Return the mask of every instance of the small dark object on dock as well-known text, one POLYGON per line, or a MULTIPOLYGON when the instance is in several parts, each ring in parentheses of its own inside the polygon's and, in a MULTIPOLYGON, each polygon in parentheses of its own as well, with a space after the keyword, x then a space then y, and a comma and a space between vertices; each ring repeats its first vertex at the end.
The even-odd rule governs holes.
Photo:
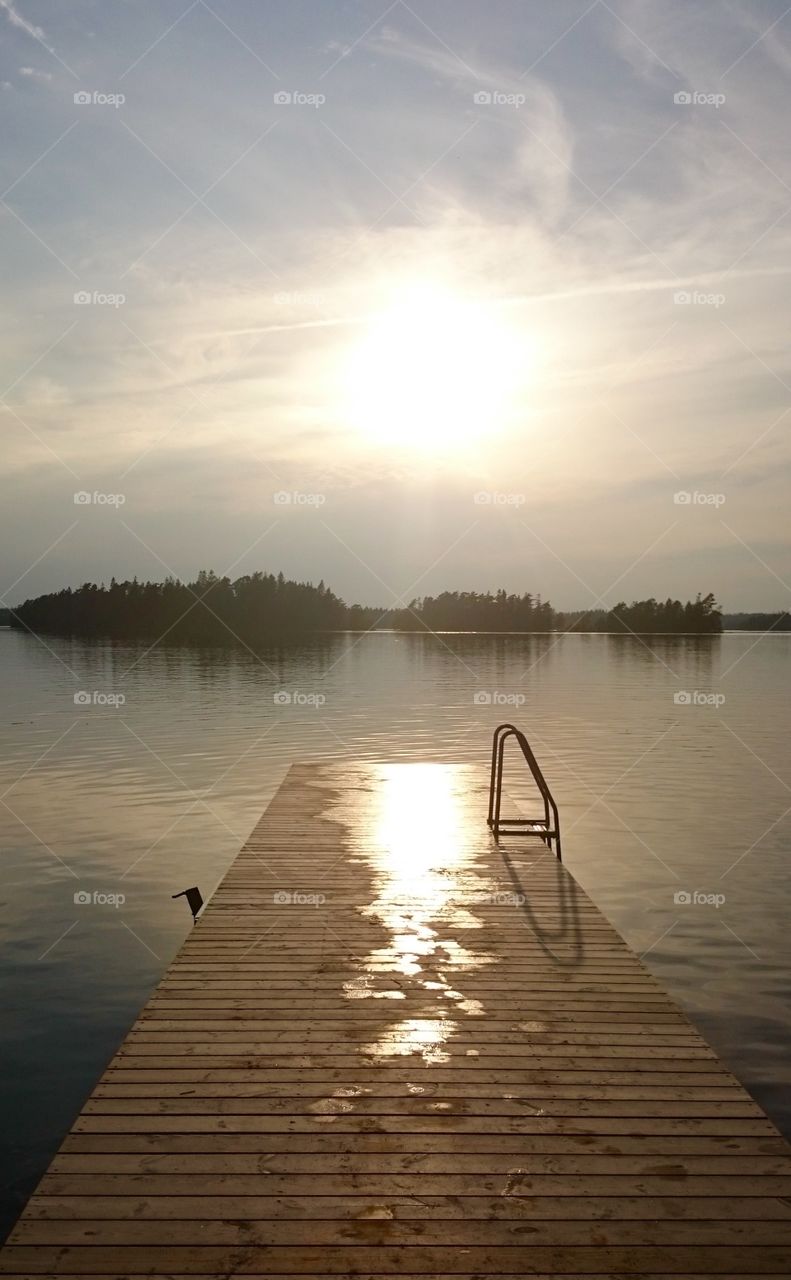
POLYGON ((198 887, 192 887, 172 896, 173 900, 184 895, 192 913, 193 919, 196 918, 203 905, 203 899, 198 887))

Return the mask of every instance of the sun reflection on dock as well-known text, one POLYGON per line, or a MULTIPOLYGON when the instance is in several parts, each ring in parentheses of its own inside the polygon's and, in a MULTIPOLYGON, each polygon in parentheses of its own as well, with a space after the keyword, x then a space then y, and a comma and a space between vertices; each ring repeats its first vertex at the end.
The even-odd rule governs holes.
POLYGON ((461 930, 479 932, 485 924, 471 907, 491 888, 489 879, 478 872, 465 805, 464 771, 455 766, 428 763, 373 766, 376 786, 362 794, 362 814, 358 806, 356 821, 362 820, 368 833, 364 856, 373 871, 374 898, 359 908, 360 914, 383 925, 389 935, 386 944, 371 951, 361 963, 361 976, 345 983, 344 993, 348 999, 408 1000, 410 1009, 401 1020, 385 1028, 374 1042, 360 1046, 360 1053, 374 1057, 419 1054, 427 1062, 445 1061, 448 1055, 443 1047, 458 1028, 460 1018, 482 1016, 484 1005, 463 991, 462 974, 496 962, 495 956, 462 944, 448 933, 461 930))

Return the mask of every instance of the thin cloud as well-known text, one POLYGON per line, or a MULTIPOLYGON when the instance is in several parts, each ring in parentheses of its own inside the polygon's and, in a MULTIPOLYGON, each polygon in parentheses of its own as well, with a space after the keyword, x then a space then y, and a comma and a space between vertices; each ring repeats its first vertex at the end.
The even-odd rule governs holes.
POLYGON ((46 82, 52 81, 53 76, 49 73, 39 69, 27 66, 23 66, 18 69, 18 74, 23 77, 46 82))
POLYGON ((17 9, 12 0, 0 0, 0 8, 5 14, 10 25, 34 39, 53 57, 73 75, 76 75, 59 56, 55 50, 48 42, 46 32, 39 26, 31 22, 17 9))
POLYGON ((11 0, 0 0, 0 7, 5 13, 11 25, 23 31, 35 39, 44 42, 46 38, 45 32, 39 27, 28 21, 16 8, 11 0))

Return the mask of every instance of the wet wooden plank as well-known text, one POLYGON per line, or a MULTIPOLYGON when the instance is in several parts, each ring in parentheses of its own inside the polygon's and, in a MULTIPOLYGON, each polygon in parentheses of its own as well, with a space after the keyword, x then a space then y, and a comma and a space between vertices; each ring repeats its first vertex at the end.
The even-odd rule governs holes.
MULTIPOLYGON (((415 1164, 414 1154, 405 1150, 399 1153, 365 1153, 353 1152, 320 1153, 313 1151, 304 1153, 228 1154, 206 1153, 163 1156, 106 1154, 58 1155, 50 1167, 50 1173, 79 1174, 113 1173, 256 1174, 261 1173, 332 1174, 352 1171, 384 1174, 408 1172, 415 1164)), ((672 1159, 654 1155, 567 1153, 530 1153, 529 1168, 531 1176, 562 1174, 653 1175, 684 1178, 690 1175, 783 1175, 787 1170, 784 1156, 734 1156, 731 1152, 717 1155, 674 1155, 672 1159)), ((443 1153, 422 1153, 419 1166, 423 1174, 511 1174, 515 1165, 513 1153, 487 1152, 470 1153, 453 1150, 443 1153)))
POLYGON ((370 1201, 387 1203, 388 1196, 418 1194, 464 1197, 471 1195, 510 1195, 530 1198, 593 1195, 642 1195, 649 1198, 678 1192, 681 1186, 690 1195, 705 1197, 739 1196, 784 1197, 791 1195, 790 1175, 689 1175, 675 1169, 674 1161, 666 1162, 666 1172, 640 1175, 602 1174, 559 1175, 539 1174, 526 1178, 525 1167, 515 1162, 511 1173, 461 1175, 425 1173, 417 1162, 404 1174, 376 1174, 369 1172, 321 1174, 279 1174, 269 1172, 262 1160, 262 1173, 249 1175, 220 1173, 206 1174, 47 1174, 39 1185, 38 1196, 77 1196, 182 1194, 227 1196, 272 1194, 302 1196, 340 1194, 356 1194, 361 1197, 361 1213, 370 1201), (415 1177, 422 1191, 416 1191, 415 1177))
POLYGON ((575 1134, 620 1134, 645 1133, 663 1135, 693 1133, 736 1136, 769 1136, 775 1131, 768 1120, 707 1118, 591 1117, 576 1121, 564 1117, 474 1118, 437 1114, 426 1117, 381 1116, 374 1119, 333 1114, 331 1119, 318 1111, 313 1117, 219 1115, 183 1117, 175 1116, 137 1116, 125 1118, 81 1115, 72 1130, 81 1133, 251 1133, 266 1134, 315 1132, 317 1124, 332 1124, 336 1131, 351 1134, 363 1129, 389 1133, 422 1133, 453 1132, 463 1135, 482 1132, 508 1134, 532 1133, 575 1134))
MULTIPOLYGON (((502 1086, 494 1083, 482 1085, 454 1083, 443 1090, 443 1098, 451 1101, 475 1099, 520 1101, 530 1099, 544 1101, 563 1099, 611 1099, 628 1100, 639 1099, 719 1101, 730 1098, 744 1100, 738 1085, 727 1085, 715 1080, 715 1084, 707 1086, 651 1085, 568 1085, 555 1083, 551 1085, 520 1085, 517 1091, 503 1095, 502 1086)), ((171 1082, 124 1084, 109 1082, 97 1086, 92 1097, 93 1106, 100 1101, 171 1099, 238 1099, 283 1100, 324 1098, 327 1094, 327 1081, 256 1084, 245 1081, 220 1083, 175 1083, 171 1082)), ((398 1084, 391 1081, 375 1081, 362 1090, 365 1094, 378 1098, 405 1099, 426 1091, 432 1096, 433 1091, 411 1083, 398 1084)))
MULTIPOLYGON (((36 1196, 30 1201, 28 1218, 88 1222, 95 1219, 180 1220, 277 1221, 328 1220, 335 1223, 361 1217, 360 1197, 338 1195, 297 1197, 168 1195, 149 1196, 36 1196)), ((614 1222, 646 1220, 646 1198, 633 1195, 628 1187, 622 1196, 561 1198, 539 1197, 467 1196, 463 1198, 440 1196, 392 1196, 386 1205, 396 1220, 508 1219, 550 1221, 580 1221, 605 1219, 614 1222)), ((653 1197, 650 1208, 655 1220, 728 1221, 766 1221, 767 1217, 791 1225, 791 1205, 786 1200, 728 1195, 714 1198, 679 1195, 653 1197)))
MULTIPOLYGON (((407 1116, 422 1117, 436 1113, 456 1117, 472 1114, 479 1118, 525 1116, 610 1116, 636 1118, 670 1117, 741 1118, 762 1114, 757 1105, 741 1098, 728 1102, 701 1100, 692 1101, 643 1098, 636 1100, 542 1098, 531 1100, 449 1098, 443 1095, 442 1100, 415 1097, 393 1098, 354 1098, 354 1105, 357 1116, 407 1116)), ((232 1096, 226 1098, 130 1099, 90 1099, 83 1112, 90 1116, 258 1116, 325 1114, 345 1114, 344 1105, 346 1098, 317 1100, 244 1098, 232 1096)))
MULTIPOLYGON (((86 1246, 19 1245, 5 1249, 0 1256, 0 1273, 59 1276, 106 1274, 118 1278, 132 1275, 249 1276, 347 1276, 372 1275, 403 1276, 405 1272, 435 1279, 439 1274, 476 1276, 555 1276, 573 1274, 607 1276, 695 1276, 788 1275, 788 1246, 766 1244, 750 1245, 609 1246, 605 1230, 594 1244, 579 1247, 559 1245, 550 1247, 507 1243, 490 1247, 391 1245, 385 1229, 359 1222, 354 1233, 358 1243, 329 1247, 317 1243, 292 1246, 225 1245, 159 1246, 118 1246, 94 1244, 86 1246)), ((453 1227, 446 1233, 452 1242, 453 1227)))
MULTIPOLYGON (((486 1246, 495 1248, 518 1243, 529 1230, 531 1250, 541 1246, 596 1246, 605 1236, 609 1246, 770 1246, 791 1247, 791 1221, 719 1220, 667 1221, 624 1220, 616 1221, 561 1219, 548 1221, 532 1218, 526 1231, 522 1219, 500 1218, 495 1221, 456 1219, 450 1228, 446 1219, 412 1218, 408 1216, 382 1219, 351 1217, 310 1219, 308 1228, 312 1245, 345 1246, 356 1239, 369 1245, 441 1247, 452 1237, 455 1247, 486 1246)), ((126 1218, 102 1220, 98 1230, 94 1222, 71 1219, 26 1220, 17 1231, 18 1244, 66 1246, 189 1246, 195 1243, 195 1221, 176 1218, 145 1220, 126 1218)), ((242 1245, 299 1247, 305 1244, 306 1220, 252 1218, 208 1219, 200 1223, 201 1246, 242 1245)))
MULTIPOLYGON (((641 1280, 669 1280, 671 1275, 676 1280, 695 1280, 702 1272, 678 1271, 642 1271, 638 1273, 641 1280)), ((354 1276, 354 1280, 382 1280, 393 1275, 393 1271, 387 1272, 366 1270, 347 1273, 354 1276)), ((251 1280, 291 1280, 294 1273, 274 1273, 270 1271, 264 1275, 248 1272, 243 1273, 251 1280)), ((3 1272, 10 1280, 40 1280, 42 1272, 25 1271, 21 1272, 3 1272)), ((499 1280, 504 1274, 519 1278, 524 1272, 486 1272, 475 1273, 475 1280, 499 1280)), ((755 1280, 757 1274, 767 1274, 727 1271, 727 1280, 755 1280)), ((424 1271, 407 1273, 401 1270, 397 1272, 399 1280, 424 1280, 428 1273, 424 1271)), ((126 1280, 126 1275, 122 1276, 116 1271, 111 1275, 99 1272, 89 1272, 96 1280, 126 1280)), ((451 1274, 431 1272, 431 1280, 457 1280, 458 1275, 470 1273, 456 1271, 451 1274)), ((303 1280, 320 1280, 328 1274, 326 1270, 319 1271, 299 1272, 303 1280)), ((592 1273, 588 1271, 584 1274, 563 1272, 564 1280, 583 1280, 592 1273)), ((531 1273, 533 1280, 555 1280, 558 1272, 550 1274, 531 1273)), ((170 1273, 167 1280, 188 1280, 189 1273, 170 1273)), ((609 1280, 620 1280, 621 1273, 609 1272, 609 1280)), ((138 1271, 133 1274, 162 1274, 151 1269, 142 1273, 138 1271)), ((406 1260, 413 1261, 413 1255, 409 1254, 406 1260)), ((719 1275, 725 1280, 723 1273, 709 1273, 719 1275)))
MULTIPOLYGON (((600 1152, 613 1156, 636 1154, 657 1157, 671 1155, 680 1159, 685 1155, 788 1155, 785 1141, 777 1134, 757 1137, 703 1136, 688 1133, 683 1136, 649 1135, 509 1134, 466 1134, 462 1143, 456 1133, 389 1134, 375 1131, 358 1133, 354 1145, 355 1153, 454 1153, 499 1152, 511 1155, 594 1153, 600 1152)), ((123 1161, 124 1153, 254 1153, 260 1158, 261 1154, 319 1152, 348 1153, 349 1147, 347 1135, 334 1133, 331 1126, 317 1133, 293 1134, 160 1134, 99 1134, 69 1133, 49 1168, 55 1172, 72 1154, 115 1153, 123 1161)))
POLYGON ((563 867, 538 841, 492 843, 484 827, 481 778, 463 766, 295 766, 90 1097, 0 1255, 0 1270, 8 1276, 277 1276, 460 1277, 544 1276, 745 1277, 786 1274, 791 1268, 791 1149, 563 867))

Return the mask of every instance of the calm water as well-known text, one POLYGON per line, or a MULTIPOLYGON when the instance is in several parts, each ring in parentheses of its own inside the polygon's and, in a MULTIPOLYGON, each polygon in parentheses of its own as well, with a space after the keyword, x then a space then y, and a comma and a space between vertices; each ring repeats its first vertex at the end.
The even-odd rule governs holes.
MULTIPOLYGON (((0 1174, 5 1205, 1 1226, 9 1226, 107 1061, 189 929, 189 911, 170 895, 196 883, 208 898, 293 760, 317 757, 487 762, 491 728, 512 718, 526 729, 560 804, 566 863, 781 1127, 791 1134, 788 1054, 791 1038, 789 922, 791 918, 791 746, 787 730, 791 635, 651 639, 650 646, 630 637, 339 635, 307 648, 260 655, 48 640, 49 649, 26 635, 0 630, 2 764, 0 830, 3 865, 3 1072, 0 1174), (90 696, 87 706, 74 702, 79 690, 90 696)), ((514 802, 527 797, 527 787, 510 786, 514 802)))

